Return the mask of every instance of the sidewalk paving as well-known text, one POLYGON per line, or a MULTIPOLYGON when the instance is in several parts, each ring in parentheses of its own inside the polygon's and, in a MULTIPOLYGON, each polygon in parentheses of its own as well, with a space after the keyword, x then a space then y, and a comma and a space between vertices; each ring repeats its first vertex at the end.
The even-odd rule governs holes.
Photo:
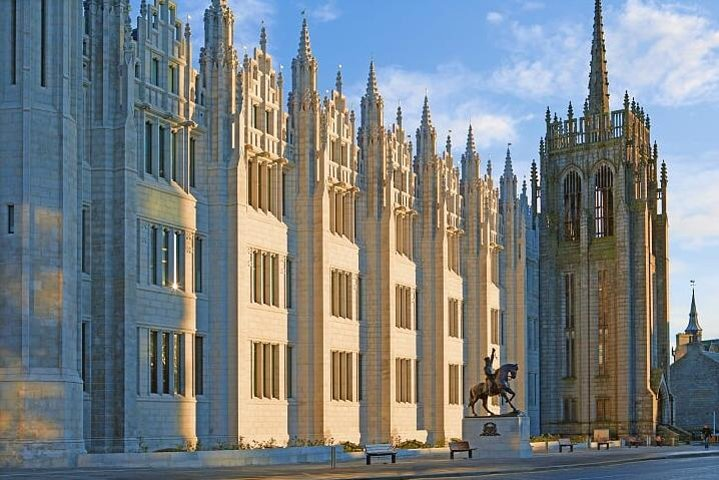
POLYGON ((488 459, 480 455, 475 459, 456 458, 450 461, 449 454, 400 459, 394 464, 377 459, 368 467, 362 459, 338 464, 334 470, 328 465, 307 465, 255 466, 194 469, 130 469, 126 468, 90 469, 18 470, 0 472, 0 479, 46 479, 59 478, 71 480, 90 479, 155 479, 163 476, 175 479, 258 479, 262 478, 283 479, 349 479, 353 480, 372 479, 423 479, 477 476, 548 471, 582 467, 611 465, 677 458, 691 458, 709 456, 719 456, 719 449, 705 450, 699 446, 616 448, 600 451, 592 450, 558 453, 535 453, 531 459, 488 459))

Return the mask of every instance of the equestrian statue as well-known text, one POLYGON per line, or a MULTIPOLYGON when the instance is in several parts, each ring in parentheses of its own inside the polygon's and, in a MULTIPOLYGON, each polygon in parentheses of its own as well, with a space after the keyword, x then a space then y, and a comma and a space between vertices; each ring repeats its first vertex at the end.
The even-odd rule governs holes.
POLYGON ((474 416, 478 416, 475 410, 475 405, 481 398, 483 409, 493 416, 496 415, 488 409, 487 403, 488 397, 500 395, 512 408, 514 414, 519 413, 511 401, 515 396, 515 392, 509 387, 509 380, 517 378, 518 364, 504 364, 495 372, 492 366, 495 358, 495 349, 492 349, 491 357, 485 357, 485 363, 484 370, 486 378, 484 382, 481 382, 473 386, 470 390, 470 395, 469 406, 474 416))

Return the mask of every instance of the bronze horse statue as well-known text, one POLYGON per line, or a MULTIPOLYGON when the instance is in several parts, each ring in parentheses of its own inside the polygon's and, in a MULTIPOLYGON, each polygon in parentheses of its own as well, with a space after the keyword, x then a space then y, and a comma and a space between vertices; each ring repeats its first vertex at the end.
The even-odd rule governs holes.
POLYGON ((469 406, 474 416, 478 416, 475 410, 475 405, 481 398, 483 408, 491 415, 496 415, 488 409, 487 404, 488 397, 499 395, 511 406, 515 413, 518 411, 511 402, 515 395, 515 393, 509 386, 508 380, 517 378, 518 364, 503 364, 497 371, 495 377, 495 385, 487 385, 487 382, 481 382, 473 386, 470 390, 470 395, 469 406))

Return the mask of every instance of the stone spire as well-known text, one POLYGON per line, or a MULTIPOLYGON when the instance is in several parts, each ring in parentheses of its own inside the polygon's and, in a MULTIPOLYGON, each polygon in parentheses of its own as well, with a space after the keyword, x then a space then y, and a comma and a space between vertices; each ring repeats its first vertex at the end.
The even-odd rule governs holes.
POLYGON ((421 120, 421 124, 420 128, 431 128, 432 126, 430 109, 429 105, 428 96, 425 94, 423 107, 421 120))
POLYGON ((366 96, 369 98, 375 98, 379 96, 379 93, 378 89, 375 69, 373 60, 371 61, 369 67, 369 71, 366 89, 366 96))
POLYGON ((261 26, 260 35, 260 47, 262 52, 266 54, 267 52, 267 38, 266 29, 263 21, 261 26))
POLYGON ((474 136, 473 132, 473 128, 471 124, 470 124, 468 129, 468 133, 466 147, 466 153, 468 157, 476 152, 476 145, 474 136))
POLYGON ((398 105, 396 115, 396 124, 398 127, 398 128, 402 129, 403 118, 401 106, 398 105))
POLYGON ((340 94, 342 94, 342 87, 343 83, 342 76, 342 66, 340 65, 339 64, 338 69, 336 76, 335 90, 340 94))
POLYGON ((451 133, 450 131, 450 134, 447 135, 446 144, 446 151, 448 155, 451 155, 452 148, 451 133))
POLYGON ((513 168, 510 148, 511 144, 508 144, 505 161, 504 174, 503 174, 507 180, 512 179, 514 174, 513 172, 513 168))
POLYGON ((602 16, 602 7, 601 0, 595 0, 595 7, 594 26, 591 55, 588 105, 590 114, 604 113, 609 111, 609 88, 605 45, 602 16))
POLYGON ((310 37, 306 17, 303 17, 300 39, 298 50, 298 58, 303 59, 307 59, 313 56, 312 55, 310 41, 310 37))
POLYGON ((684 333, 692 336, 691 343, 701 340, 701 336, 702 330, 698 322, 698 316, 695 299, 694 287, 692 290, 692 298, 689 317, 689 322, 687 327, 684 333))
POLYGON ((416 130, 417 146, 417 150, 418 158, 423 162, 430 162, 435 154, 436 140, 436 131, 432 124, 428 98, 425 94, 420 127, 416 130))
POLYGON ((470 180, 480 177, 479 156, 476 150, 476 145, 472 126, 470 123, 468 130, 465 153, 462 156, 463 179, 470 180))

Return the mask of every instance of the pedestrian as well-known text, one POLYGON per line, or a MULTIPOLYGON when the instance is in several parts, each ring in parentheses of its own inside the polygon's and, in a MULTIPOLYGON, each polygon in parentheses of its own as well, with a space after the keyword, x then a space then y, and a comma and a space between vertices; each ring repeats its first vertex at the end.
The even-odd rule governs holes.
POLYGON ((702 430, 702 434, 704 442, 704 445, 705 449, 709 449, 709 441, 711 437, 712 433, 712 432, 708 425, 705 424, 702 430))

